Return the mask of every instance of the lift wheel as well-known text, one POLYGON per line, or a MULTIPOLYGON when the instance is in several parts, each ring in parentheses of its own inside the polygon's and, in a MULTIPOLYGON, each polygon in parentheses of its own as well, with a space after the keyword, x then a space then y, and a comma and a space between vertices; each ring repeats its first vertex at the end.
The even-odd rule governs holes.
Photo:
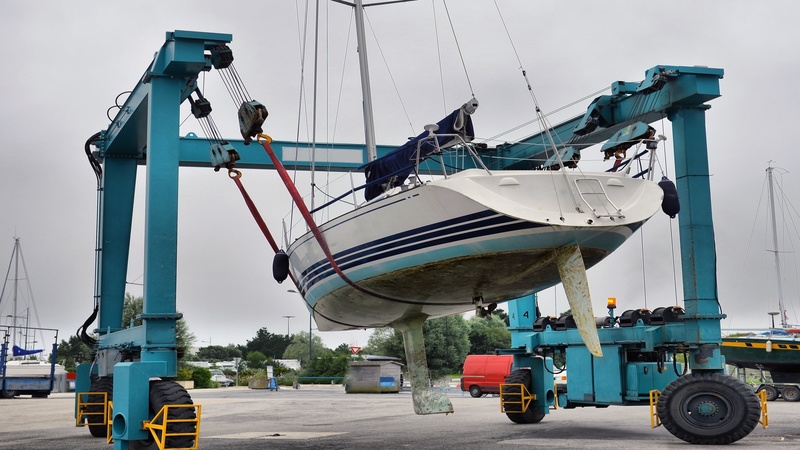
POLYGON ((501 413, 521 414, 526 412, 529 406, 531 401, 536 399, 536 395, 530 393, 525 384, 505 384, 500 384, 500 399, 501 413), (506 409, 506 405, 514 405, 511 410, 506 409), (511 393, 508 389, 513 387, 516 391, 511 393))

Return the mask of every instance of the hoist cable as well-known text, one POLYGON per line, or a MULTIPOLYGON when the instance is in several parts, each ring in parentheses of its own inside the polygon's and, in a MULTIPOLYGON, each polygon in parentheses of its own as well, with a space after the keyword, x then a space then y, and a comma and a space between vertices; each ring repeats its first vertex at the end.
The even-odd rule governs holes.
POLYGON ((239 108, 243 103, 247 103, 252 99, 237 72, 234 65, 230 64, 227 68, 217 70, 236 107, 239 108))

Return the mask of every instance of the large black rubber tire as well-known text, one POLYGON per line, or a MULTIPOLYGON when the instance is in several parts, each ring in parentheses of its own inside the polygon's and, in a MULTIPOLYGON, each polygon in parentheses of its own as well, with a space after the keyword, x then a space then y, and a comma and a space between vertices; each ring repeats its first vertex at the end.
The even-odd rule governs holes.
POLYGON ((475 385, 471 386, 469 390, 471 397, 477 398, 482 396, 483 394, 479 386, 475 385))
MULTIPOLYGON (((190 395, 181 385, 172 381, 160 380, 150 381, 149 401, 151 418, 166 405, 184 405, 193 404, 190 395)), ((190 448, 194 446, 194 438, 187 436, 179 436, 166 438, 166 448, 190 448)), ((196 419, 195 409, 191 408, 176 408, 169 411, 169 419, 196 419)), ((154 450, 158 447, 151 434, 147 440, 129 442, 129 448, 133 450, 154 450)), ((181 422, 172 424, 168 427, 167 432, 175 432, 186 433, 193 432, 197 429, 194 423, 181 422)))
MULTIPOLYGON (((521 411, 521 405, 507 405, 505 407, 507 417, 513 422, 521 424, 526 424, 537 423, 543 420, 545 414, 537 408, 530 406, 524 413, 514 412, 512 411, 521 411)), ((530 370, 519 369, 511 372, 506 379, 506 384, 522 384, 526 386, 530 392, 531 388, 531 375, 530 370)), ((504 388, 504 392, 513 393, 519 393, 519 387, 514 386, 512 387, 504 388)))
POLYGON ((794 386, 790 386, 783 389, 782 394, 783 399, 788 402, 795 402, 800 401, 800 389, 794 386))
POLYGON ((737 441, 750 434, 757 424, 761 413, 760 402, 751 387, 737 379, 721 373, 704 373, 694 372, 676 379, 666 387, 659 397, 657 411, 662 423, 666 429, 676 437, 692 444, 710 445, 727 444, 737 441))
POLYGON ((778 397, 778 391, 775 387, 771 386, 764 386, 763 388, 756 392, 765 391, 766 395, 766 400, 769 401, 773 401, 777 399, 778 397))
MULTIPOLYGON (((91 435, 95 437, 107 438, 107 427, 104 423, 104 418, 100 415, 87 415, 88 427, 91 435), (93 423, 99 423, 99 425, 90 425, 93 423)), ((91 383, 90 388, 90 392, 107 392, 107 401, 113 401, 113 379, 106 377, 101 377, 91 383)), ((102 405, 90 405, 86 407, 86 412, 98 413, 103 411, 102 405)), ((103 401, 102 395, 88 395, 88 402, 93 403, 99 403, 103 401)))
POLYGON ((6 390, 2 389, 4 390, 0 390, 0 398, 6 399, 10 399, 16 396, 17 394, 18 393, 14 390, 6 390))

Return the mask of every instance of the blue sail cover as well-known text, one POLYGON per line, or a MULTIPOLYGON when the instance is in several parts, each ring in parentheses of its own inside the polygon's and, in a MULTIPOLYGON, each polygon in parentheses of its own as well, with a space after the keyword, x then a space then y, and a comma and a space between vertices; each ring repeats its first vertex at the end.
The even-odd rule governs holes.
POLYGON ((445 147, 462 141, 454 139, 453 134, 459 134, 467 143, 474 138, 474 130, 470 115, 477 106, 477 101, 473 101, 464 105, 437 123, 438 127, 437 134, 445 134, 435 138, 438 144, 429 138, 429 133, 426 131, 407 142, 402 146, 379 158, 364 165, 364 172, 366 176, 367 185, 365 189, 365 197, 368 202, 390 188, 402 185, 414 168, 417 158, 417 146, 421 140, 419 160, 423 161, 438 149, 436 147, 445 147))
POLYGON ((13 356, 17 357, 18 356, 25 356, 43 352, 43 349, 33 350, 27 350, 20 347, 14 344, 13 349, 13 356))

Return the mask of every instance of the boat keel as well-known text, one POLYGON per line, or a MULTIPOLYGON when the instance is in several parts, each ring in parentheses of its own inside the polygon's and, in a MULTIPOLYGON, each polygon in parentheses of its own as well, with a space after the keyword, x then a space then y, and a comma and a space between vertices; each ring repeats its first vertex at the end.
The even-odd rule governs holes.
POLYGON ((556 262, 563 286, 568 299, 572 314, 582 339, 590 352, 597 357, 603 357, 593 312, 586 271, 578 244, 573 244, 559 248, 556 252, 556 262))
POLYGON ((428 372, 426 352, 422 327, 426 317, 421 315, 420 317, 393 324, 393 327, 402 333, 404 344, 409 376, 412 389, 412 398, 415 413, 419 415, 438 414, 443 413, 448 414, 454 411, 451 402, 443 392, 434 391, 431 386, 428 372))

